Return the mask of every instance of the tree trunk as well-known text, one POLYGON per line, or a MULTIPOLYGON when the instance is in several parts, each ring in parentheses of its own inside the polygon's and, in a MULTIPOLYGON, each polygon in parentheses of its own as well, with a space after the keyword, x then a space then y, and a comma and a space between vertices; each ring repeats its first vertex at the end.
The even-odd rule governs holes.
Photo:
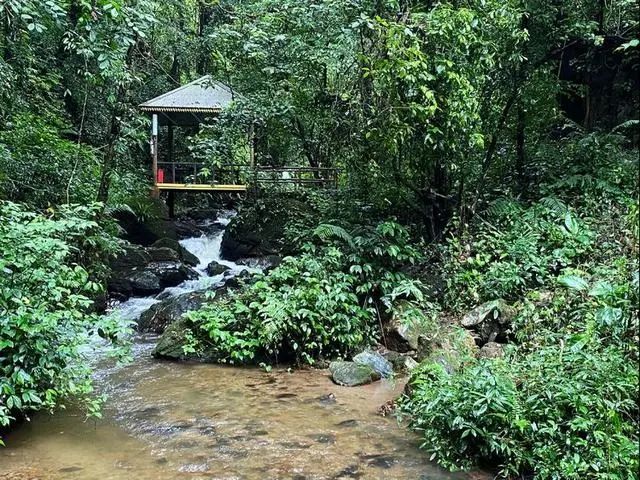
POLYGON ((526 118, 524 109, 520 103, 517 109, 516 132, 516 143, 515 147, 516 151, 516 170, 519 193, 523 196, 526 195, 527 186, 526 163, 525 140, 525 134, 526 118))
MULTIPOLYGON (((101 176, 97 196, 97 201, 105 203, 107 201, 113 173, 115 167, 116 147, 121 131, 121 126, 126 110, 125 103, 127 91, 127 87, 121 84, 117 89, 116 99, 110 120, 105 151, 101 168, 101 176)), ((125 68, 130 70, 134 52, 137 47, 138 39, 136 38, 135 42, 130 46, 127 52, 125 62, 125 68)))

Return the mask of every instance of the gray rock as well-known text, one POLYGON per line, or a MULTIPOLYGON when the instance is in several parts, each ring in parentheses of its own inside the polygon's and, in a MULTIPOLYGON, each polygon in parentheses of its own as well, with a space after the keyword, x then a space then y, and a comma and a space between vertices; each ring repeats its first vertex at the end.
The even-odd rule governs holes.
POLYGON ((206 271, 209 276, 213 276, 220 275, 231 269, 228 266, 221 264, 215 261, 211 261, 208 265, 207 264, 206 271))
POLYGON ((390 377, 393 373, 393 368, 392 364, 379 353, 375 351, 366 350, 353 357, 353 361, 360 365, 366 365, 370 367, 384 378, 390 377))
POLYGON ((132 244, 128 244, 123 246, 122 252, 111 262, 111 268, 114 270, 119 270, 128 269, 136 267, 141 267, 147 265, 151 260, 151 256, 147 253, 143 247, 132 244))
POLYGON ((153 261, 169 261, 176 262, 181 260, 178 253, 174 250, 170 248, 166 247, 148 247, 147 252, 153 261))
POLYGON ((408 301, 402 301, 396 306, 394 314, 385 327, 385 333, 386 345, 392 350, 403 353, 420 348, 421 337, 430 337, 433 333, 434 326, 428 320, 423 313, 408 301))
POLYGON ((195 266, 199 265, 199 259, 180 244, 177 240, 169 238, 162 238, 153 243, 152 247, 157 248, 169 248, 177 253, 179 259, 188 265, 195 266))
POLYGON ((409 356, 404 357, 403 368, 406 372, 409 372, 419 366, 419 363, 409 356))
POLYGON ((159 303, 154 304, 145 312, 141 316, 138 322, 138 331, 142 332, 163 333, 169 325, 179 320, 186 312, 198 309, 204 302, 206 298, 206 291, 199 291, 197 292, 191 292, 168 298, 159 303))
POLYGON ((189 357, 182 348, 188 344, 187 336, 191 331, 184 320, 180 320, 173 323, 167 327, 164 333, 160 338, 153 352, 153 357, 177 360, 185 359, 189 357))
POLYGON ((511 322, 515 314, 515 309, 507 304, 504 300, 498 299, 478 306, 466 314, 465 314, 460 323, 463 327, 475 331, 481 345, 488 342, 492 342, 498 339, 505 339, 511 322))
POLYGON ((499 343, 493 342, 488 342, 479 350, 478 355, 481 358, 488 358, 490 359, 495 358, 502 358, 505 354, 504 349, 504 345, 499 343))
POLYGON ((158 277, 162 288, 177 286, 184 281, 198 278, 199 275, 196 271, 180 262, 152 262, 144 269, 147 271, 152 273, 158 277))
POLYGON ((183 220, 185 221, 175 221, 174 224, 177 238, 183 239, 201 236, 203 232, 193 221, 183 220))
POLYGON ((355 386, 367 384, 380 379, 380 374, 368 365, 362 365, 354 362, 336 361, 330 364, 329 369, 332 375, 332 379, 336 384, 344 386, 355 386))
POLYGON ((153 272, 145 270, 134 271, 127 277, 130 283, 132 295, 141 296, 146 296, 158 293, 162 290, 160 279, 153 272))

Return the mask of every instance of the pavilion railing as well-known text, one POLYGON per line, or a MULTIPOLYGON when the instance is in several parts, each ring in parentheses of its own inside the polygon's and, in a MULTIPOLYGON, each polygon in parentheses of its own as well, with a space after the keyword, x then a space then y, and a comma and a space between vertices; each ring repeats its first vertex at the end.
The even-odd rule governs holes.
POLYGON ((248 165, 225 165, 216 167, 208 166, 201 162, 181 162, 158 162, 158 175, 155 183, 192 184, 206 184, 210 185, 223 184, 248 184, 260 186, 273 185, 279 185, 306 186, 322 188, 337 188, 340 169, 327 167, 280 167, 262 166, 252 167, 248 165))

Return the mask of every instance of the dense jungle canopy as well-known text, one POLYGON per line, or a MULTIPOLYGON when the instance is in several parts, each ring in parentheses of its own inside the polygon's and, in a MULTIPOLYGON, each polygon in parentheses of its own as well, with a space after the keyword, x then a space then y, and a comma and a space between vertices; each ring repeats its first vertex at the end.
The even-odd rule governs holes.
POLYGON ((396 324, 419 331, 407 349, 418 363, 395 409, 404 424, 422 436, 424 454, 448 469, 482 466, 503 478, 569 479, 638 479, 638 319, 640 8, 636 0, 314 0, 0 0, 0 426, 8 429, 35 412, 73 401, 99 416, 100 399, 93 394, 91 370, 83 356, 89 338, 99 334, 125 356, 132 326, 103 315, 107 298, 113 298, 119 258, 138 240, 129 227, 167 222, 164 204, 150 194, 154 182, 149 151, 150 117, 137 107, 143 102, 208 74, 234 91, 233 104, 202 124, 160 135, 161 150, 174 141, 176 156, 204 164, 203 181, 212 181, 225 165, 247 164, 251 149, 258 167, 304 167, 339 170, 337 184, 325 189, 254 183, 247 172, 248 193, 238 197, 192 194, 178 198, 179 213, 230 203, 239 211, 225 234, 221 252, 231 257, 277 255, 273 268, 228 288, 231 292, 210 297, 179 320, 181 339, 161 356, 232 364, 320 366, 378 344, 388 346, 396 324))

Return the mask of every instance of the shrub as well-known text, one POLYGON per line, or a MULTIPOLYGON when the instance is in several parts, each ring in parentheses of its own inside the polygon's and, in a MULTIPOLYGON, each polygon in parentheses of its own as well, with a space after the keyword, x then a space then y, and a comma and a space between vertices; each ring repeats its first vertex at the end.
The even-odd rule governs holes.
POLYGON ((593 248, 594 233, 578 214, 554 198, 546 198, 528 207, 513 200, 503 199, 496 201, 480 219, 475 227, 460 239, 453 238, 448 244, 445 265, 448 276, 449 302, 455 306, 467 307, 497 298, 512 300, 519 298, 529 289, 542 287, 566 268, 578 264, 593 248))
POLYGON ((407 416, 410 427, 422 433, 424 450, 445 467, 469 467, 478 462, 500 467, 500 475, 506 478, 529 473, 536 479, 634 479, 638 469, 638 372, 635 364, 617 347, 598 348, 595 342, 573 342, 569 340, 526 354, 513 353, 508 360, 483 360, 450 376, 439 365, 423 364, 411 379, 411 393, 401 401, 401 412, 407 416))
POLYGON ((67 186, 70 181, 69 198, 71 202, 84 203, 95 199, 96 187, 98 182, 97 161, 93 152, 90 148, 62 138, 61 133, 63 125, 53 126, 44 119, 37 116, 24 114, 19 116, 4 130, 0 131, 0 196, 13 201, 27 202, 38 207, 42 207, 67 201, 67 186))
POLYGON ((401 264, 415 259, 418 253, 409 244, 408 234, 404 228, 392 222, 386 222, 355 235, 333 225, 321 225, 313 231, 317 244, 308 243, 299 257, 287 257, 281 265, 246 288, 220 301, 209 303, 199 310, 186 315, 196 330, 203 331, 207 351, 216 351, 219 361, 241 363, 267 359, 303 362, 312 364, 315 359, 345 355, 374 340, 381 310, 386 312, 398 298, 423 300, 420 284, 411 281, 398 271, 401 264))
POLYGON ((0 426, 8 426, 18 415, 25 416, 34 411, 54 408, 69 396, 78 397, 90 412, 95 412, 98 405, 92 397, 91 374, 85 358, 89 336, 96 332, 107 338, 116 339, 123 333, 112 321, 90 313, 93 298, 103 288, 96 281, 104 271, 97 259, 103 261, 115 250, 116 244, 94 220, 100 205, 64 207, 58 210, 49 209, 45 214, 33 213, 14 203, 0 202, 0 307, 0 426), (87 270, 82 264, 92 264, 93 268, 87 270))

